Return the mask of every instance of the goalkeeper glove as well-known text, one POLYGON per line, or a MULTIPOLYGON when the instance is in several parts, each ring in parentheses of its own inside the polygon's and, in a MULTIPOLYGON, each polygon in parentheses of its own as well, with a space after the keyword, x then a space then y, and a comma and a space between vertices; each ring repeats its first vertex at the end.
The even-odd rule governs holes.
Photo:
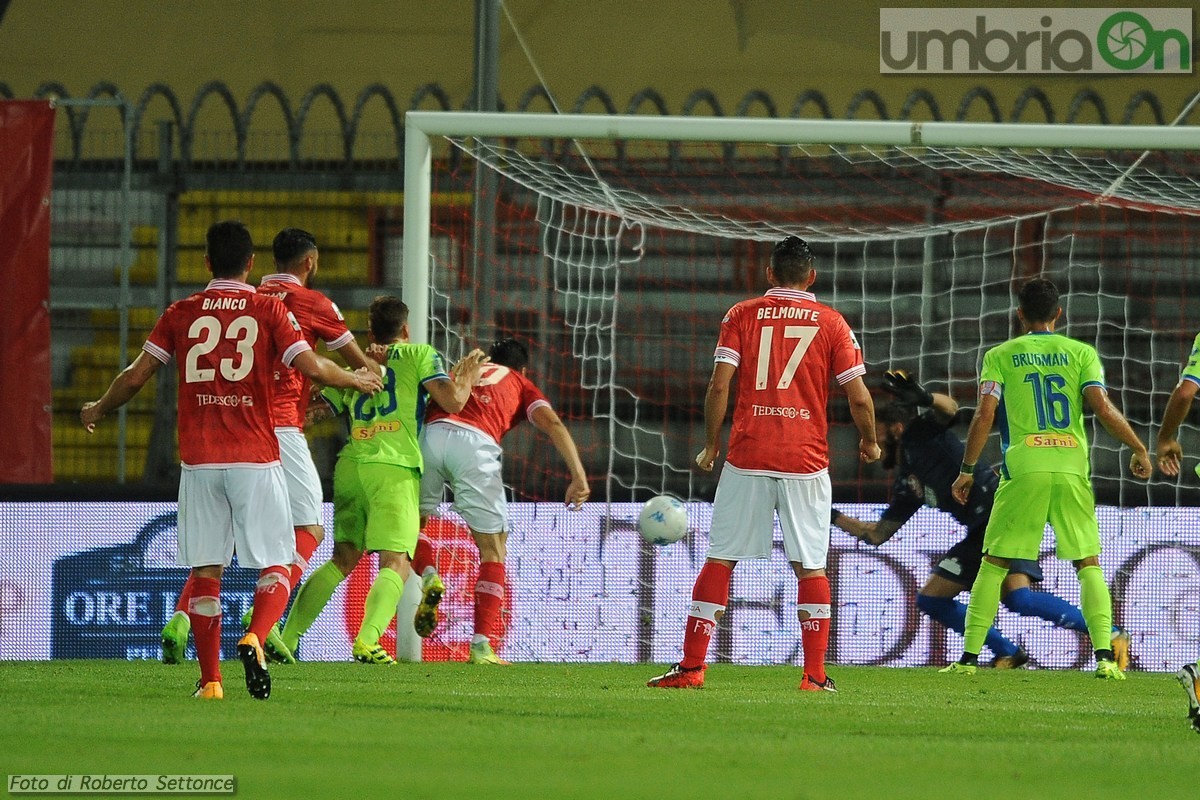
POLYGON ((933 404, 933 395, 917 381, 902 370, 890 370, 884 373, 883 388, 896 397, 899 402, 920 407, 927 407, 933 404))

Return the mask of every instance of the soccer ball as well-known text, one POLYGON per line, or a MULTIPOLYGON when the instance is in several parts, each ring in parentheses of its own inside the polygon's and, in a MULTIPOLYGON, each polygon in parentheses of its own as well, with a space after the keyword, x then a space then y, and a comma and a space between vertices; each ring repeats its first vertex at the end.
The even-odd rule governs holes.
POLYGON ((688 521, 685 506, 676 498, 664 495, 653 497, 644 505, 639 515, 638 524, 639 533, 646 541, 656 545, 666 545, 678 541, 688 533, 688 521))

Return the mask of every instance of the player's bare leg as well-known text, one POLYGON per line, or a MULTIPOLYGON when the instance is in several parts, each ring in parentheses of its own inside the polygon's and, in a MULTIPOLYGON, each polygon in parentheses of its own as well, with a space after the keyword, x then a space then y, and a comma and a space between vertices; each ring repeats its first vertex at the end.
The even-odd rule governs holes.
POLYGON ((480 664, 505 665, 510 663, 496 655, 493 644, 498 631, 500 615, 503 609, 506 579, 505 567, 507 532, 483 533, 473 530, 471 534, 480 554, 480 566, 474 594, 475 608, 475 625, 467 663, 480 664))

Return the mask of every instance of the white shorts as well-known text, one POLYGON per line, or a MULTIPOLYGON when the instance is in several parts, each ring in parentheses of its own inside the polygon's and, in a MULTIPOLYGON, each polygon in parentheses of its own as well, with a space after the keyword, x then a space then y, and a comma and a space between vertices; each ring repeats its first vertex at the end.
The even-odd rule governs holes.
POLYGON ((501 464, 502 451, 499 445, 485 434, 448 423, 433 423, 424 427, 421 436, 421 446, 424 463, 421 485, 420 513, 427 517, 442 502, 444 485, 449 484, 454 495, 453 508, 464 520, 471 530, 478 533, 495 534, 507 530, 507 509, 501 464))
POLYGON ((179 486, 177 564, 191 567, 229 565, 236 549, 239 566, 257 569, 290 564, 293 558, 295 543, 288 505, 286 482, 282 466, 276 465, 264 468, 231 467, 194 469, 184 465, 179 486))
POLYGON ((829 542, 829 522, 831 510, 831 483, 827 472, 807 478, 781 478, 754 474, 726 463, 720 477, 714 501, 708 557, 733 561, 769 558, 772 552, 775 513, 778 512, 785 554, 789 562, 797 562, 807 569, 823 569, 826 565, 829 542))
POLYGON ((316 469, 307 440, 302 431, 296 428, 276 428, 275 433, 278 440, 285 477, 293 527, 321 525, 323 494, 320 478, 316 469))

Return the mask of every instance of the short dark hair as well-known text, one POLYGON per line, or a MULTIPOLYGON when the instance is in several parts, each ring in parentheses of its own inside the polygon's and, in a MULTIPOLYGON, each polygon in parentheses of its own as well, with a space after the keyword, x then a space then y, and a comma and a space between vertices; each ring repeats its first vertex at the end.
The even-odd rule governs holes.
POLYGON ((494 341, 489 350, 490 362, 519 371, 528 365, 529 357, 528 349, 519 341, 511 337, 507 337, 494 341))
POLYGON ((901 423, 907 425, 916 415, 916 407, 912 405, 893 400, 881 406, 876 411, 876 421, 885 424, 901 423))
POLYGON ((214 278, 228 278, 240 276, 246 269, 248 263, 253 254, 253 243, 249 230, 242 222, 234 220, 226 220, 215 223, 209 227, 206 236, 206 251, 214 278))
POLYGON ((369 330, 377 343, 389 343, 397 339, 403 326, 407 321, 409 310, 406 304, 400 298, 390 295, 380 295, 373 300, 368 309, 368 320, 369 330))
POLYGON ((771 264, 777 281, 783 285, 793 285, 803 282, 813 267, 814 256, 808 244, 804 239, 794 236, 789 236, 774 245, 771 257, 771 264))
POLYGON ((1056 317, 1059 309, 1059 292, 1057 287, 1050 279, 1040 278, 1034 278, 1022 285, 1018 295, 1018 304, 1027 322, 1035 323, 1044 323, 1053 321, 1056 317))
POLYGON ((280 266, 290 266, 311 251, 318 249, 314 234, 298 228, 285 228, 276 235, 272 245, 274 261, 280 266))

